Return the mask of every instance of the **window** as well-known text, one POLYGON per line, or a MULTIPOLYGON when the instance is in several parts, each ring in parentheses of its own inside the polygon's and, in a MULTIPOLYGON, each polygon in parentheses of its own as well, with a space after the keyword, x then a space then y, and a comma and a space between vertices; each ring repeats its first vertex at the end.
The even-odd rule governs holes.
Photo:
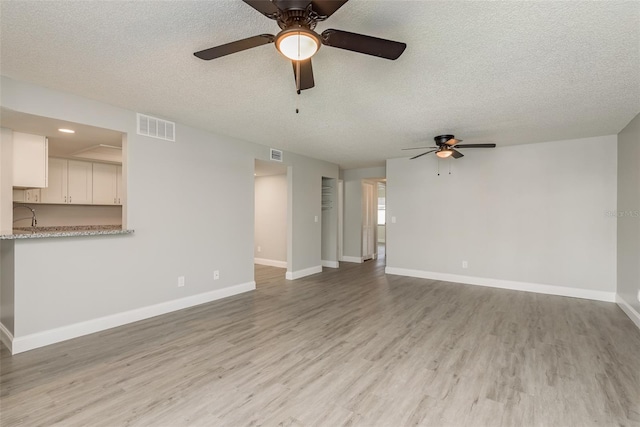
POLYGON ((385 197, 379 197, 378 200, 378 220, 377 224, 380 225, 384 225, 386 224, 385 197))

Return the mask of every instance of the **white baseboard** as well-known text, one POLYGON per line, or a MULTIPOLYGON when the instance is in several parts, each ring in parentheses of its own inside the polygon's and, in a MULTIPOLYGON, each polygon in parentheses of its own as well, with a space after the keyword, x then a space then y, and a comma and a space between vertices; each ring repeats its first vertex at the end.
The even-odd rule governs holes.
POLYGON ((338 261, 334 261, 322 260, 322 265, 323 267, 334 268, 339 268, 339 263, 338 261))
POLYGON ((622 298, 618 295, 616 295, 616 302, 629 318, 634 322, 636 326, 640 329, 640 314, 630 305, 622 298))
POLYGON ((362 263, 364 258, 360 257, 346 256, 342 256, 341 262, 342 261, 347 262, 358 263, 362 263))
POLYGON ((5 324, 0 323, 0 342, 6 346, 10 351, 13 355, 12 348, 13 336, 11 332, 3 325, 5 324))
POLYGON ((257 264, 261 265, 277 267, 282 268, 287 268, 287 261, 282 261, 274 260, 259 258, 254 258, 254 263, 257 264))
POLYGON ((616 296, 615 292, 610 292, 558 286, 515 281, 458 275, 392 267, 385 267, 385 273, 390 274, 452 282, 513 290, 563 296, 610 302, 616 302, 616 296))
POLYGON ((319 266, 316 266, 305 269, 292 272, 287 271, 286 274, 286 279, 289 280, 293 280, 297 279, 314 274, 323 272, 322 271, 322 265, 317 265, 319 266))
POLYGON ((198 305, 246 292, 255 290, 257 284, 253 281, 196 295, 136 309, 61 327, 32 334, 20 337, 14 337, 11 344, 12 355, 48 345, 112 328, 198 305))

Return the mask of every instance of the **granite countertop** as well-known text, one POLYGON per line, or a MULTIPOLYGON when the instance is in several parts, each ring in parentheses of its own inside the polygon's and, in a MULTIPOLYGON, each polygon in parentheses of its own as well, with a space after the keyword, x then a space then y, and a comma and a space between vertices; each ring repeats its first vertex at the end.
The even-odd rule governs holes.
POLYGON ((61 226, 39 227, 15 227, 12 234, 0 235, 0 240, 31 239, 59 237, 89 236, 104 235, 109 235, 132 234, 135 230, 128 229, 124 229, 119 225, 91 225, 87 226, 61 226))

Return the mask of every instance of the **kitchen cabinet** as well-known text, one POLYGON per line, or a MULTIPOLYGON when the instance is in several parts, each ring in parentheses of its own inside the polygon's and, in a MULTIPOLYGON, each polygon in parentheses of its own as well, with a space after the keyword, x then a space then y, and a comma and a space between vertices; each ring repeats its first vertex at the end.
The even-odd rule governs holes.
POLYGON ((122 167, 117 165, 98 163, 93 163, 93 204, 112 205, 121 205, 122 179, 122 167))
POLYGON ((13 189, 13 202, 30 203, 41 203, 41 189, 28 189, 24 190, 20 189, 13 189))
POLYGON ((116 182, 117 196, 117 204, 122 206, 122 202, 124 198, 123 177, 123 173, 122 166, 117 166, 116 182))
POLYGON ((46 137, 42 136, 17 132, 13 132, 13 187, 30 188, 43 188, 48 186, 48 141, 46 137))
POLYGON ((49 160, 49 186, 41 191, 41 203, 64 204, 92 204, 93 200, 93 164, 89 162, 51 158, 49 160))

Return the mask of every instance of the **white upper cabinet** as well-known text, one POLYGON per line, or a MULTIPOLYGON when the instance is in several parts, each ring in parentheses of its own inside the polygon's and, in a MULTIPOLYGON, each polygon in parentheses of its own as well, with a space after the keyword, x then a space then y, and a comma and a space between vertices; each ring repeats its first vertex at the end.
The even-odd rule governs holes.
POLYGON ((92 170, 93 164, 89 162, 70 160, 68 160, 68 188, 69 204, 92 204, 93 202, 92 196, 93 188, 92 181, 93 177, 92 170))
POLYGON ((55 158, 49 158, 49 186, 41 191, 41 200, 43 203, 62 204, 67 203, 67 160, 55 158))
POLYGON ((123 173, 122 166, 117 166, 116 184, 117 192, 117 204, 121 206, 124 198, 123 179, 123 173))
POLYGON ((48 142, 47 137, 17 132, 13 132, 13 186, 27 188, 45 188, 48 184, 48 142))
POLYGON ((93 165, 93 204, 113 205, 118 204, 118 172, 119 166, 111 164, 95 163, 93 165))
POLYGON ((50 158, 50 178, 49 187, 41 191, 41 197, 42 203, 63 204, 92 204, 93 184, 93 175, 92 170, 94 165, 90 162, 50 158))

